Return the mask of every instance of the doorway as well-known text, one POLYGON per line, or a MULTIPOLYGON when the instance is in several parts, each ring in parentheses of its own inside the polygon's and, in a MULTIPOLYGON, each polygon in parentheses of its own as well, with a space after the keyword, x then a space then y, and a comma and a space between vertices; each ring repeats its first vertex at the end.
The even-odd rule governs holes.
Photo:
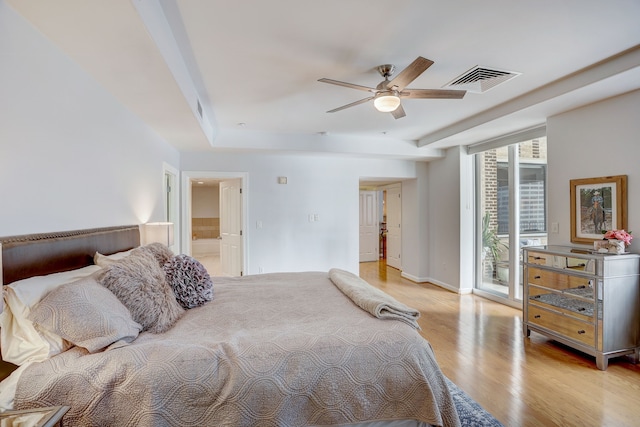
POLYGON ((402 231, 401 220, 402 188, 400 182, 394 183, 383 182, 379 183, 360 181, 359 236, 359 247, 360 262, 376 261, 380 260, 388 266, 401 270, 401 237, 402 231))
POLYGON ((180 240, 180 236, 178 224, 180 223, 179 210, 179 192, 178 179, 179 173, 177 169, 164 162, 163 167, 164 180, 163 178, 163 188, 164 198, 163 202, 164 206, 164 221, 169 222, 173 225, 173 234, 175 237, 173 245, 169 247, 174 253, 178 253, 178 249, 180 240))
POLYGON ((219 189, 221 180, 216 179, 197 178, 191 181, 192 208, 190 219, 192 228, 191 231, 191 255, 205 266, 210 275, 215 276, 222 276, 220 260, 220 193, 219 189))
POLYGON ((546 197, 546 178, 547 162, 546 137, 541 137, 501 147, 489 149, 476 154, 476 225, 478 232, 476 243, 476 293, 510 305, 520 306, 523 296, 521 248, 526 246, 547 244, 546 197))
POLYGON ((243 196, 246 186, 246 174, 206 172, 183 172, 184 201, 183 208, 186 219, 183 224, 183 252, 192 256, 203 264, 212 276, 241 276, 245 274, 246 254, 243 230, 246 230, 246 204, 243 196))

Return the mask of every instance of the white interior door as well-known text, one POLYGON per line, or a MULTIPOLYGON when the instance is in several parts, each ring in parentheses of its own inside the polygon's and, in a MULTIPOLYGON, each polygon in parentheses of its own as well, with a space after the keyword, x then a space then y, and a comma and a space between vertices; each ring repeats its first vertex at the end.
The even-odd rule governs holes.
POLYGON ((386 202, 387 224, 387 236, 386 240, 387 258, 387 265, 401 270, 401 187, 398 185, 386 189, 387 193, 386 202))
POLYGON ((220 234, 221 238, 220 247, 220 264, 222 275, 227 276, 242 276, 243 272, 242 225, 242 200, 241 179, 233 179, 220 182, 220 207, 220 234))
POLYGON ((377 191, 360 191, 359 201, 360 199, 359 243, 360 262, 377 261, 379 257, 379 221, 378 216, 377 191))

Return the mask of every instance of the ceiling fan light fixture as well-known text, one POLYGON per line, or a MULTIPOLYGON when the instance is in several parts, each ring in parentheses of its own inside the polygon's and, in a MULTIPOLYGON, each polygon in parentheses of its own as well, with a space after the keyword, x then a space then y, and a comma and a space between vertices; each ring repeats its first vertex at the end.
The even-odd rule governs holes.
POLYGON ((397 109, 401 103, 400 99, 396 94, 392 93, 391 94, 387 93, 384 93, 380 95, 375 97, 374 101, 374 105, 377 110, 381 112, 391 112, 397 109))
POLYGON ((391 79, 395 68, 392 64, 385 64, 378 67, 378 72, 385 78, 375 88, 326 78, 322 78, 317 81, 368 92, 370 96, 327 111, 327 113, 332 113, 362 104, 373 100, 375 108, 381 112, 390 112, 395 120, 406 116, 400 98, 426 99, 461 99, 465 94, 466 90, 417 89, 410 89, 406 87, 435 62, 419 56, 396 76, 391 79))

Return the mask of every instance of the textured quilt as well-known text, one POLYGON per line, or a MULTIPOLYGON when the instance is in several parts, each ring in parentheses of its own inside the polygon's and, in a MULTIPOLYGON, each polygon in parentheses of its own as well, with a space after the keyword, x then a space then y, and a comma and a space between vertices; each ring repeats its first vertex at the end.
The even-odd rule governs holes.
POLYGON ((77 347, 26 369, 19 381, 15 399, 17 409, 58 405, 72 406, 63 420, 67 426, 282 426, 337 425, 367 421, 413 419, 434 425, 459 426, 459 421, 453 401, 430 346, 412 327, 402 321, 378 319, 358 307, 332 284, 326 272, 268 274, 235 278, 214 278, 215 299, 203 306, 191 309, 169 330, 161 334, 143 333, 132 343, 94 354, 77 347))

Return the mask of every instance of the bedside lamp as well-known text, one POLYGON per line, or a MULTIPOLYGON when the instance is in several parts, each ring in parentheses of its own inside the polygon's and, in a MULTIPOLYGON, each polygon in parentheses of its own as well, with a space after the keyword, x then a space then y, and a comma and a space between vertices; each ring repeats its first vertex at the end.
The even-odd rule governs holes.
POLYGON ((174 224, 170 222, 153 222, 151 223, 146 223, 141 225, 141 244, 144 245, 156 242, 169 246, 173 245, 174 241, 174 224))

